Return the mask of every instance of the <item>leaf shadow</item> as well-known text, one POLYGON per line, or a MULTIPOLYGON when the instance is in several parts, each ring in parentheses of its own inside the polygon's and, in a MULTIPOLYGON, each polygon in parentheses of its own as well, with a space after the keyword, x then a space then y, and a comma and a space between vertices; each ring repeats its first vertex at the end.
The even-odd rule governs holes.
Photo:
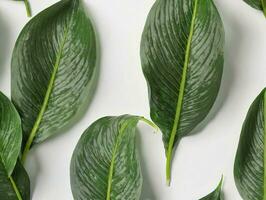
POLYGON ((6 18, 2 16, 1 11, 0 13, 0 79, 1 79, 4 73, 5 69, 3 66, 5 63, 9 53, 6 49, 6 48, 10 42, 10 31, 7 23, 4 19, 6 18))
POLYGON ((205 128, 207 124, 211 122, 217 115, 217 114, 222 108, 227 101, 231 91, 231 86, 234 82, 235 75, 237 75, 238 61, 242 56, 241 51, 242 47, 243 35, 243 31, 240 22, 236 18, 229 10, 223 9, 221 13, 222 20, 224 23, 225 28, 225 32, 226 38, 225 36, 224 63, 224 68, 222 80, 219 92, 216 100, 214 104, 209 113, 201 123, 193 129, 190 135, 200 132, 205 128))
POLYGON ((157 200, 155 196, 155 194, 151 184, 152 182, 149 176, 148 169, 145 159, 143 155, 143 151, 141 145, 140 131, 137 129, 136 133, 137 135, 136 141, 137 145, 137 148, 139 153, 141 168, 142 172, 143 180, 142 190, 140 199, 143 200, 157 200))

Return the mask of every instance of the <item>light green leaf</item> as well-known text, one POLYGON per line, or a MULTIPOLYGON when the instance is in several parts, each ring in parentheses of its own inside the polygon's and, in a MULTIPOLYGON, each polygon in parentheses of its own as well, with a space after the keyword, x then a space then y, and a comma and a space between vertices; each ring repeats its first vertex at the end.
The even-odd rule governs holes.
POLYGON ((71 166, 71 182, 72 192, 75 200, 86 200, 90 199, 105 200, 139 200, 142 186, 142 178, 138 153, 136 147, 136 126, 139 120, 147 121, 143 118, 135 116, 124 115, 117 117, 105 117, 100 119, 95 122, 84 132, 75 149, 72 157, 71 166))
POLYGON ((266 101, 265 88, 255 100, 251 106, 249 110, 243 125, 236 157, 235 161, 234 172, 235 179, 236 185, 240 194, 244 200, 266 200, 266 171, 265 166, 266 162, 265 145, 266 126, 265 122, 266 112, 266 101))
POLYGON ((205 197, 204 197, 199 200, 223 200, 222 195, 222 190, 223 178, 222 178, 219 184, 215 190, 211 193, 205 197))
POLYGON ((88 102, 93 93, 97 75, 97 53, 96 36, 91 22, 86 14, 81 0, 62 0, 39 14, 35 17, 24 27, 17 40, 12 59, 12 99, 22 118, 24 139, 22 160, 24 161, 28 151, 32 144, 41 142, 49 137, 58 133, 62 128, 70 125, 76 120, 77 114, 84 111, 84 107, 88 102))
POLYGON ((17 161, 20 151, 22 139, 21 121, 19 116, 15 108, 12 104, 7 97, 5 97, 0 91, 0 161, 2 164, 7 175, 10 176, 12 173, 17 161))
POLYGON ((216 8, 212 0, 157 0, 151 10, 148 17, 142 37, 141 48, 141 52, 142 68, 148 84, 150 105, 150 114, 152 119, 160 128, 163 133, 163 141, 165 146, 167 158, 166 170, 167 182, 170 183, 170 172, 173 150, 182 137, 187 135, 206 117, 214 103, 219 90, 223 71, 224 55, 224 33, 223 24, 216 8))

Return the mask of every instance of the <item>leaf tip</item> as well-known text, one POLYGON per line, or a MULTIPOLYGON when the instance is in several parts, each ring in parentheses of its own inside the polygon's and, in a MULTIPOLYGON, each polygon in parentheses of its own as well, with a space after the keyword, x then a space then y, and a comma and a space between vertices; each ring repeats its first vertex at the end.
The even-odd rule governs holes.
POLYGON ((224 175, 222 175, 220 182, 218 186, 218 188, 222 188, 222 187, 224 180, 224 175))

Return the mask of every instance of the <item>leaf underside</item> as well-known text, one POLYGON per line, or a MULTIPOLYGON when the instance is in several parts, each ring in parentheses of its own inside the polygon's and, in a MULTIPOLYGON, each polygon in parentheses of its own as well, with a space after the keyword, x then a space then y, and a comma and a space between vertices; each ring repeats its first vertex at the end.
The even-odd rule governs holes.
POLYGON ((139 117, 124 115, 125 116, 113 117, 105 117, 100 119, 95 122, 84 132, 77 145, 73 154, 71 164, 71 182, 72 192, 75 200, 99 199, 104 200, 116 199, 117 200, 139 200, 142 186, 142 178, 138 153, 136 149, 136 126, 139 120, 139 117))
POLYGON ((182 137, 187 135, 206 117, 214 103, 218 93, 220 86, 223 69, 224 39, 224 31, 222 22, 218 12, 212 0, 157 0, 151 10, 148 17, 142 37, 141 48, 141 58, 143 71, 147 82, 149 91, 150 111, 151 118, 162 131, 164 144, 166 151, 171 152, 173 148, 182 137))
POLYGON ((205 197, 204 197, 199 200, 223 200, 222 195, 222 187, 223 179, 222 179, 216 189, 211 193, 205 197))
POLYGON ((265 172, 264 165, 265 165, 264 161, 265 147, 264 149, 265 141, 265 126, 264 117, 265 113, 264 108, 265 104, 265 90, 263 90, 255 100, 251 106, 249 110, 243 125, 236 157, 235 161, 234 172, 235 179, 236 185, 240 194, 244 200, 265 200, 265 193, 264 178, 265 172))
POLYGON ((82 3, 78 0, 63 0, 45 10, 32 19, 23 29, 16 43, 12 58, 12 99, 22 118, 24 141, 24 145, 31 135, 34 139, 33 143, 38 143, 59 132, 61 128, 71 123, 85 104, 87 99, 92 93, 93 86, 95 83, 97 50, 94 29, 84 10, 82 3))

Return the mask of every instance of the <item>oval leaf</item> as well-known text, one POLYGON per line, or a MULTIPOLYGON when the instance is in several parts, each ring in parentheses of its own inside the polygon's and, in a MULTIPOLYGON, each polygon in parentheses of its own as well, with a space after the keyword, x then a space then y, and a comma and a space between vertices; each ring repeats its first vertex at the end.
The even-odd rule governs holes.
POLYGON ((222 195, 222 186, 223 180, 222 178, 219 184, 215 190, 211 193, 205 197, 204 197, 199 200, 223 200, 222 195))
POLYGON ((12 174, 9 178, 5 172, 4 167, 0 161, 0 199, 3 200, 30 200, 30 181, 27 173, 24 168, 22 164, 18 161, 14 170, 12 174))
POLYGON ((151 10, 148 17, 142 37, 141 52, 142 68, 147 81, 149 90, 150 108, 151 117, 155 124, 159 126, 163 133, 163 139, 167 156, 167 181, 170 182, 170 166, 174 147, 181 138, 189 134, 206 116, 213 105, 219 90, 223 69, 224 30, 222 22, 218 12, 212 0, 157 0, 151 10))
POLYGON ((134 116, 125 115, 118 117, 104 117, 95 122, 84 132, 77 145, 72 156, 71 167, 71 182, 72 192, 75 200, 99 199, 104 200, 116 199, 117 200, 139 200, 142 186, 142 178, 139 160, 139 158, 136 147, 136 126, 139 120, 146 120, 142 118, 134 116))
POLYGON ((63 0, 40 13, 27 24, 22 31, 16 43, 12 59, 12 99, 20 114, 22 119, 24 139, 26 146, 23 155, 26 155, 27 151, 33 143, 38 143, 59 132, 61 129, 75 120, 76 115, 82 110, 85 102, 93 92, 94 85, 96 80, 97 68, 96 63, 97 51, 95 33, 92 25, 84 10, 82 3, 78 0, 63 0))
POLYGON ((234 173, 236 185, 240 194, 244 200, 261 200, 265 199, 266 195, 266 171, 265 167, 264 167, 266 163, 265 158, 265 137, 265 129, 266 103, 265 88, 255 100, 251 106, 249 110, 243 125, 238 148, 235 163, 234 169, 234 173))
POLYGON ((16 164, 20 151, 22 139, 21 121, 19 116, 15 108, 12 104, 7 97, 5 97, 0 91, 0 162, 3 164, 2 169, 6 171, 7 177, 11 175, 16 164))

